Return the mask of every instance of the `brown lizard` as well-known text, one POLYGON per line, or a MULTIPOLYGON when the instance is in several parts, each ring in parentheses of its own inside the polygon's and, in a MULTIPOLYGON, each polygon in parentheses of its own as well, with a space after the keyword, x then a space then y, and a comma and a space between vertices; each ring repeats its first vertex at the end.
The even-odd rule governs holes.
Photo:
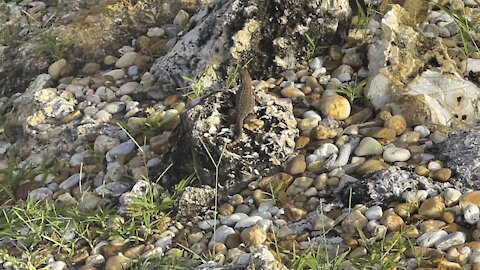
POLYGON ((250 75, 247 70, 241 68, 240 75, 240 80, 241 78, 240 86, 236 93, 236 97, 235 106, 237 111, 236 114, 236 121, 235 126, 237 134, 236 140, 229 144, 232 146, 238 144, 242 137, 243 131, 243 127, 245 119, 248 115, 254 112, 255 102, 255 94, 252 86, 251 79, 250 75))

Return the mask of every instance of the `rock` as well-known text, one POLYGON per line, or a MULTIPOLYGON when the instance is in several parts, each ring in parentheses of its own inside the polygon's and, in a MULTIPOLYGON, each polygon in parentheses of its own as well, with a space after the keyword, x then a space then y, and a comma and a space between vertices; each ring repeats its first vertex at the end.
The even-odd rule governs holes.
POLYGON ((449 180, 452 174, 452 171, 448 168, 442 168, 440 169, 434 170, 430 172, 430 176, 436 181, 443 182, 445 182, 449 180))
POLYGON ((366 226, 368 222, 368 220, 361 212, 357 210, 353 210, 350 214, 348 214, 342 222, 342 228, 344 232, 352 235, 356 235, 358 234, 358 230, 363 230, 366 226))
POLYGON ((465 233, 461 232, 453 232, 439 239, 435 242, 435 247, 438 249, 442 250, 446 250, 455 245, 457 245, 465 243, 466 239, 465 233))
MULTIPOLYGON (((455 189, 451 188, 446 188, 443 193, 443 199, 446 206, 451 206, 457 203, 462 195, 463 194, 459 191, 455 189)), ((478 204, 477 205, 478 207, 478 204)))
POLYGON ((439 231, 427 232, 423 234, 418 237, 417 242, 420 246, 425 247, 431 247, 435 245, 438 241, 444 237, 448 236, 448 234, 446 231, 440 230, 439 231))
POLYGON ((212 241, 214 241, 218 243, 225 243, 225 240, 228 235, 235 234, 235 230, 232 228, 228 226, 224 225, 221 226, 216 228, 216 230, 213 237, 212 236, 212 241))
POLYGON ((65 59, 61 59, 51 64, 48 69, 48 73, 51 77, 51 78, 55 80, 58 79, 63 68, 67 65, 67 61, 65 59))
POLYGON ((181 217, 190 217, 200 215, 208 210, 213 204, 215 196, 215 190, 208 186, 202 187, 186 187, 184 191, 179 199, 177 203, 177 215, 181 217))
POLYGON ((165 31, 160 27, 153 27, 148 29, 147 34, 148 37, 163 37, 165 35, 165 31))
POLYGON ((305 160, 305 156, 300 154, 295 157, 290 161, 285 169, 285 172, 291 175, 295 175, 303 173, 306 169, 307 164, 306 164, 305 160))
POLYGON ((291 86, 290 87, 286 87, 281 90, 281 93, 283 97, 290 98, 301 98, 305 96, 305 94, 299 89, 295 87, 291 86))
POLYGON ((62 182, 59 186, 59 189, 68 189, 72 188, 78 184, 86 176, 83 172, 82 174, 78 173, 71 176, 67 179, 62 182))
POLYGON ((290 204, 286 204, 284 208, 286 217, 291 221, 299 221, 305 218, 307 214, 307 213, 304 209, 297 207, 294 206, 290 204))
MULTIPOLYGON (((166 56, 157 60, 152 67, 151 72, 155 74, 159 84, 169 87, 165 94, 173 93, 182 81, 180 76, 187 76, 193 79, 203 74, 203 80, 199 83, 203 86, 209 87, 216 78, 226 78, 226 74, 213 66, 212 63, 228 62, 234 59, 243 59, 247 55, 254 60, 249 63, 250 73, 263 77, 268 77, 281 70, 294 69, 297 56, 304 46, 304 33, 298 33, 297 25, 304 25, 309 29, 315 29, 315 33, 307 31, 310 36, 322 36, 322 41, 329 42, 337 39, 340 29, 347 27, 351 9, 347 0, 337 0, 320 5, 316 1, 310 0, 306 3, 290 0, 281 3, 268 0, 262 0, 250 3, 228 0, 221 2, 212 2, 197 12, 190 20, 191 29, 183 35, 179 39, 166 56), (272 28, 271 22, 283 16, 282 35, 278 30, 263 34, 263 29, 272 28), (229 46, 220 49, 211 44, 224 44, 223 40, 233 40, 229 46), (238 22, 241 17, 242 22, 233 32, 230 25, 238 22), (262 44, 260 39, 256 38, 260 34, 263 40, 268 40, 267 44, 262 44), (268 11, 261 8, 268 5, 268 11), (204 73, 207 68, 212 71, 204 73)), ((169 30, 163 27, 166 32, 169 30)))
MULTIPOLYGON (((245 222, 246 219, 250 217, 246 214, 242 213, 235 213, 228 216, 221 218, 221 224, 234 227, 236 224, 236 223, 240 221, 245 222)), ((243 226, 244 228, 250 226, 243 226)))
POLYGON ((384 127, 387 127, 395 130, 397 136, 402 134, 405 132, 407 125, 406 121, 404 117, 400 115, 394 115, 386 120, 384 123, 384 127))
POLYGON ((327 116, 331 117, 336 120, 345 120, 350 116, 351 106, 347 99, 339 95, 333 95, 329 96, 323 97, 319 101, 311 104, 321 112, 323 116, 327 116))
MULTIPOLYGON (((278 166, 282 164, 295 153, 295 137, 298 132, 292 110, 292 105, 289 101, 258 92, 256 108, 265 108, 266 112, 262 117, 264 124, 263 128, 252 131, 245 128, 240 143, 232 148, 224 149, 224 142, 228 145, 235 137, 235 131, 233 123, 231 124, 232 130, 219 137, 217 132, 226 128, 221 124, 226 122, 221 120, 228 116, 224 115, 232 106, 231 101, 234 93, 222 91, 205 97, 201 104, 218 104, 214 106, 195 106, 180 113, 179 125, 173 132, 169 139, 168 148, 162 159, 162 164, 157 169, 158 175, 167 167, 173 164, 162 179, 163 186, 173 189, 177 183, 180 176, 194 172, 194 159, 200 166, 210 169, 197 171, 200 182, 215 186, 215 180, 218 176, 220 186, 219 193, 220 197, 237 194, 254 179, 267 175, 272 175, 279 171, 278 166), (212 166, 212 161, 208 155, 216 157, 223 156, 217 175, 212 166), (252 159, 240 158, 247 151, 256 158, 252 159), (197 158, 192 157, 193 153, 197 158)), ((270 193, 270 185, 266 184, 266 188, 270 193)))
POLYGON ((128 257, 122 256, 113 256, 109 258, 108 258, 105 265, 105 270, 120 270, 127 269, 129 264, 130 264, 130 260, 128 257))
POLYGON ((235 229, 240 230, 254 226, 258 221, 262 220, 262 217, 258 216, 252 216, 238 221, 235 226, 235 229))
POLYGON ((382 217, 383 213, 381 206, 375 205, 377 206, 373 206, 368 209, 367 210, 364 215, 370 220, 378 220, 382 217))
POLYGON ((106 135, 100 135, 95 139, 94 146, 94 150, 95 152, 104 154, 110 150, 114 147, 120 144, 120 140, 119 139, 110 137, 106 135))
POLYGON ((327 216, 324 215, 320 213, 314 216, 312 223, 312 229, 314 230, 318 230, 324 232, 328 231, 334 227, 335 225, 335 221, 327 216))
POLYGON ((389 147, 391 148, 386 148, 383 153, 383 158, 385 161, 394 163, 395 162, 400 162, 407 161, 410 157, 411 156, 410 152, 406 149, 394 147, 389 147))
POLYGON ((51 270, 63 270, 67 269, 67 264, 65 262, 61 261, 53 261, 55 262, 48 263, 47 268, 51 270))
POLYGON ((429 38, 410 25, 402 22, 410 20, 408 12, 398 5, 393 5, 390 11, 385 14, 377 33, 379 37, 369 46, 368 57, 370 75, 372 79, 364 89, 364 94, 376 109, 387 107, 391 108, 394 115, 402 115, 408 124, 427 124, 450 125, 455 115, 465 118, 466 122, 470 124, 478 120, 478 112, 475 108, 475 102, 480 96, 479 88, 458 74, 457 66, 453 59, 440 56, 447 48, 443 44, 436 42, 434 38, 429 38), (424 70, 425 63, 433 60, 437 62, 443 71, 448 69, 448 73, 430 69, 424 70), (422 43, 424 46, 415 46, 422 43))
POLYGON ((404 223, 403 219, 394 212, 393 209, 388 209, 390 210, 385 211, 380 220, 380 224, 386 226, 389 231, 400 231, 400 230, 404 224, 404 223))
POLYGON ((139 55, 137 52, 127 52, 119 58, 115 64, 115 67, 118 68, 123 68, 128 67, 133 65, 136 59, 139 55))
POLYGON ((129 154, 134 151, 136 147, 135 143, 131 140, 129 140, 124 142, 117 145, 109 150, 106 154, 106 158, 107 162, 112 162, 117 159, 121 158, 129 154))
POLYGON ((472 224, 476 224, 480 219, 480 212, 479 207, 475 204, 467 204, 463 209, 464 218, 467 223, 472 224))
POLYGON ((130 95, 134 93, 140 89, 139 87, 139 83, 137 82, 128 82, 124 84, 123 84, 118 91, 118 95, 130 95))
MULTIPOLYGON (((409 190, 426 190, 428 194, 437 195, 443 188, 442 183, 437 182, 433 182, 427 178, 418 175, 408 171, 405 171, 396 166, 391 166, 387 169, 368 174, 363 177, 358 181, 350 183, 343 189, 347 190, 352 189, 351 203, 355 204, 360 203, 368 205, 376 205, 385 206, 401 197, 403 192, 409 190)), ((349 193, 345 191, 344 198, 350 198, 349 193)))
POLYGON ((248 264, 245 269, 252 270, 287 270, 287 267, 280 262, 276 260, 274 256, 267 248, 263 247, 258 251, 252 254, 249 258, 248 264))
POLYGON ((260 227, 255 225, 255 226, 250 227, 245 229, 241 232, 241 238, 242 242, 248 246, 254 245, 258 245, 263 243, 266 241, 267 237, 266 233, 260 227))
POLYGON ((379 155, 382 154, 383 150, 382 146, 378 141, 373 138, 369 137, 366 137, 362 139, 360 143, 356 148, 354 152, 355 155, 358 156, 379 155))
POLYGON ((52 196, 53 194, 53 193, 50 189, 45 187, 41 187, 31 191, 32 192, 28 193, 28 201, 32 201, 34 202, 42 200, 52 196))
POLYGON ((435 219, 437 219, 441 217, 445 209, 445 206, 440 196, 434 196, 436 197, 429 198, 424 201, 423 201, 418 210, 418 214, 422 215, 428 218, 435 219))

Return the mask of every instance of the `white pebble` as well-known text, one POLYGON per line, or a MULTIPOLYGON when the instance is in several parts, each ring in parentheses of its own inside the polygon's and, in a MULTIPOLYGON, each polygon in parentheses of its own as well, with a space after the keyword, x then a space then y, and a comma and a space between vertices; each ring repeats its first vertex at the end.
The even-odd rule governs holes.
POLYGON ((419 133, 421 138, 425 138, 429 136, 430 135, 430 131, 426 126, 422 125, 419 125, 415 127, 414 130, 415 131, 419 133))
POLYGON ((383 213, 382 209, 380 206, 376 205, 369 208, 365 213, 365 217, 370 220, 378 220, 382 217, 383 213))
POLYGON ((476 204, 471 204, 471 203, 466 206, 465 206, 463 210, 465 221, 470 224, 474 224, 478 222, 480 218, 480 210, 476 204))
POLYGON ((448 235, 449 234, 445 231, 441 230, 437 231, 426 232, 418 237, 417 242, 420 246, 425 247, 431 247, 435 245, 437 241, 448 235))
POLYGON ((430 171, 434 171, 442 168, 442 166, 439 162, 435 161, 430 161, 432 162, 429 162, 427 167, 430 171))
POLYGON ((400 162, 407 161, 410 157, 411 155, 409 150, 403 148, 391 147, 386 149, 385 149, 383 153, 383 159, 388 162, 400 162))

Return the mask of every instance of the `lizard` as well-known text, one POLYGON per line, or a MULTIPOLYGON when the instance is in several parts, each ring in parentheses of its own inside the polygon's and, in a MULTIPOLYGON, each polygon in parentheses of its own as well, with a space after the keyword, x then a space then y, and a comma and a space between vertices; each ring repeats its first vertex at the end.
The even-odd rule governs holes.
POLYGON ((242 137, 244 121, 248 115, 254 112, 255 102, 255 94, 253 89, 250 75, 247 70, 242 68, 240 71, 240 86, 236 93, 235 98, 236 115, 235 124, 236 134, 236 138, 230 145, 232 146, 238 144, 242 137))

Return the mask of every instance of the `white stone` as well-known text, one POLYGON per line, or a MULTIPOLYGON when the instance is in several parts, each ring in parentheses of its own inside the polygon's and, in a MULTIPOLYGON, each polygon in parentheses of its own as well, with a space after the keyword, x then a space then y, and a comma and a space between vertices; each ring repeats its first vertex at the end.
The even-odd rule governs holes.
POLYGON ((467 74, 471 72, 475 74, 478 73, 480 73, 480 59, 477 59, 469 58, 465 60, 464 59, 465 70, 467 74))
POLYGON ((385 149, 383 153, 383 159, 388 162, 400 162, 407 161, 410 157, 411 155, 409 150, 403 148, 391 147, 386 149, 385 149))
POLYGON ((435 242, 435 246, 436 248, 444 251, 453 246, 465 243, 466 237, 464 233, 459 231, 457 231, 449 234, 439 239, 435 242))
POLYGON ((480 211, 479 207, 475 204, 472 204, 470 203, 464 207, 463 212, 465 221, 470 224, 475 224, 479 221, 480 217, 480 211))
POLYGON ((103 110, 99 110, 94 116, 94 120, 100 123, 105 123, 110 122, 113 116, 109 113, 103 110))
POLYGON ((360 143, 356 148, 354 152, 355 155, 358 156, 379 155, 382 154, 383 150, 382 146, 378 141, 371 137, 366 137, 362 139, 360 143))
POLYGON ((245 219, 249 217, 247 214, 243 213, 234 213, 234 214, 227 216, 224 217, 220 219, 221 224, 229 226, 233 226, 239 221, 245 219))
POLYGON ((140 84, 137 82, 128 82, 124 84, 123 84, 117 92, 117 95, 129 95, 139 90, 140 88, 140 84))
POLYGON ((430 161, 428 164, 427 168, 431 171, 434 171, 442 168, 442 167, 441 163, 440 163, 436 161, 430 161))
POLYGON ((224 243, 227 236, 231 234, 235 234, 235 230, 229 226, 223 225, 219 227, 218 227, 215 232, 213 238, 212 236, 212 241, 215 240, 215 242, 220 243, 224 243))
POLYGON ((406 191, 402 193, 402 197, 405 201, 410 202, 420 202, 424 200, 428 197, 428 192, 425 190, 412 190, 410 191, 406 191))
POLYGON ((147 34, 148 37, 161 37, 165 35, 165 32, 163 28, 159 27, 153 27, 148 29, 147 34))
POLYGON ((459 200, 462 194, 461 192, 453 188, 446 188, 443 193, 444 204, 445 202, 446 206, 450 206, 456 204, 459 200))
POLYGON ((382 217, 383 213, 383 211, 381 207, 377 205, 369 208, 365 213, 365 217, 370 220, 378 220, 382 217))
POLYGON ((138 53, 134 52, 127 52, 119 58, 115 64, 116 69, 117 68, 121 68, 128 67, 134 64, 135 60, 139 55, 138 53))
POLYGON ((122 79, 125 75, 125 71, 122 69, 114 69, 116 70, 112 70, 103 74, 105 76, 109 76, 113 77, 114 80, 118 80, 122 79))
POLYGON ((43 187, 42 187, 31 191, 28 195, 28 201, 32 201, 34 202, 45 199, 45 198, 53 196, 53 192, 49 188, 43 187))
POLYGON ((429 136, 430 135, 430 131, 427 126, 421 125, 419 125, 415 127, 414 130, 415 131, 419 133, 421 138, 425 138, 429 136))
POLYGON ((339 150, 337 146, 331 143, 325 143, 315 150, 313 154, 317 156, 320 160, 324 160, 331 156, 332 154, 337 153, 338 153, 339 150))
POLYGON ((417 242, 420 246, 425 247, 431 247, 435 245, 439 240, 448 235, 449 234, 445 231, 441 230, 437 231, 426 232, 418 237, 417 242))
POLYGON ((259 216, 252 216, 241 220, 236 223, 235 228, 235 229, 240 230, 251 227, 252 226, 256 224, 256 222, 257 222, 263 218, 259 216))

